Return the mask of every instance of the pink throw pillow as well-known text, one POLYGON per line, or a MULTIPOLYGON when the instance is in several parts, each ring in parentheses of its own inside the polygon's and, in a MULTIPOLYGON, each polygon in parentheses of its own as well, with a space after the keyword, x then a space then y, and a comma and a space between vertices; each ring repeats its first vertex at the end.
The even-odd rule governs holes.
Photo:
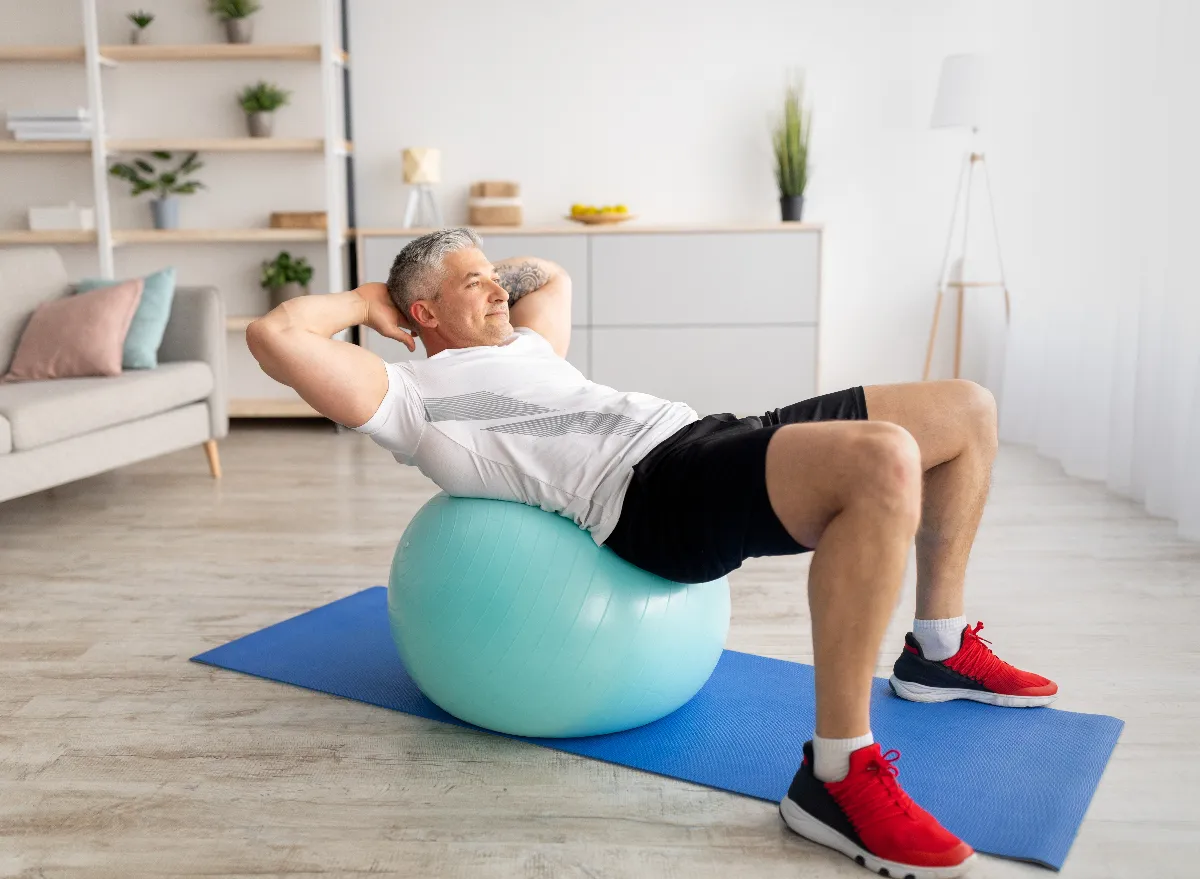
POLYGON ((143 280, 135 279, 94 290, 45 302, 38 306, 22 334, 9 371, 0 383, 70 377, 119 375, 122 371, 122 357, 124 341, 142 296, 143 280))

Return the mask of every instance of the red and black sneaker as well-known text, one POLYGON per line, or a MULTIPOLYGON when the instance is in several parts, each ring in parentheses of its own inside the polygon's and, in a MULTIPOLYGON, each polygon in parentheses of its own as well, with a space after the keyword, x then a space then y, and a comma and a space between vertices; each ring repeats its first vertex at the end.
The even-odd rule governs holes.
POLYGON ((934 661, 925 657, 919 643, 912 633, 906 634, 904 651, 896 662, 890 681, 893 691, 902 698, 920 702, 941 702, 959 699, 966 699, 1006 707, 1034 707, 1047 705, 1056 699, 1058 688, 1055 683, 1042 676, 1015 668, 997 657, 978 634, 984 625, 978 621, 975 628, 964 627, 958 652, 943 661, 934 661))
POLYGON ((801 836, 845 854, 865 868, 894 879, 949 879, 963 875, 975 861, 974 850, 940 825, 937 820, 909 798, 897 783, 899 752, 893 750, 882 755, 878 743, 851 752, 849 774, 841 781, 825 783, 814 777, 812 743, 804 744, 804 760, 779 808, 785 824, 801 836))

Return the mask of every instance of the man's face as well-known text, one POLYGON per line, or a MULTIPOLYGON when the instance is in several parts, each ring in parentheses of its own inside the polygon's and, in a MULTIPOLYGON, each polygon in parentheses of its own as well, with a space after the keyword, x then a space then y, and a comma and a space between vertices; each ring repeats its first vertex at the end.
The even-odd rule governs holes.
POLYGON ((512 335, 513 329, 509 321, 508 292, 498 284, 499 277, 482 251, 474 247, 449 253, 442 262, 446 272, 438 299, 425 303, 437 322, 436 331, 443 339, 448 347, 465 347, 500 344, 512 335))

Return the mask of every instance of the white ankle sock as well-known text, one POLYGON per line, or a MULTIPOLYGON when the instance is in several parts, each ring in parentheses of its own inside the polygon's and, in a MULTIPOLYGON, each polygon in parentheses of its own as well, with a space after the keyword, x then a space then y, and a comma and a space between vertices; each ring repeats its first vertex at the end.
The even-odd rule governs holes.
POLYGON ((914 619, 913 634, 921 646, 925 658, 935 661, 942 661, 954 655, 960 649, 962 632, 966 625, 965 616, 959 616, 954 618, 929 620, 914 619))
POLYGON ((816 778, 823 782, 839 781, 845 778, 849 770, 850 753, 874 743, 873 734, 869 732, 864 735, 852 738, 825 738, 814 735, 813 741, 814 761, 813 771, 816 778))

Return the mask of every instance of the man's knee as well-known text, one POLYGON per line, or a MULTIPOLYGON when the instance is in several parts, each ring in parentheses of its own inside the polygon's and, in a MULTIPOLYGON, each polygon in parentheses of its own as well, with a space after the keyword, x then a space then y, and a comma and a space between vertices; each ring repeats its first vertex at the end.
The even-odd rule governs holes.
POLYGON ((884 508, 894 515, 905 517, 915 529, 920 518, 922 481, 923 477, 920 448, 911 434, 902 426, 888 422, 872 422, 874 429, 862 432, 854 441, 855 470, 857 477, 852 488, 852 497, 884 508))
POLYGON ((975 382, 967 380, 957 379, 951 381, 955 388, 956 405, 960 407, 965 420, 971 444, 978 450, 990 453, 994 453, 998 445, 998 417, 997 406, 994 396, 990 390, 975 382))

